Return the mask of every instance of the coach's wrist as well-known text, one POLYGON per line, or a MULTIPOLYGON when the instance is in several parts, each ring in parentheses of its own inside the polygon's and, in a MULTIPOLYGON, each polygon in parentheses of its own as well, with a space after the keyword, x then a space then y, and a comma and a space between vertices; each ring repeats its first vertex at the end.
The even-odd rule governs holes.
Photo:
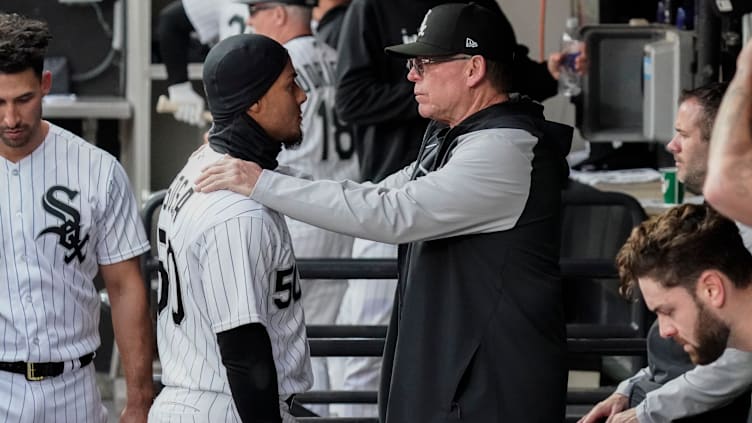
POLYGON ((260 168, 258 170, 254 169, 253 174, 249 175, 247 182, 248 182, 248 196, 253 199, 258 198, 253 195, 257 193, 260 195, 267 191, 269 183, 275 173, 272 171, 266 171, 260 168))

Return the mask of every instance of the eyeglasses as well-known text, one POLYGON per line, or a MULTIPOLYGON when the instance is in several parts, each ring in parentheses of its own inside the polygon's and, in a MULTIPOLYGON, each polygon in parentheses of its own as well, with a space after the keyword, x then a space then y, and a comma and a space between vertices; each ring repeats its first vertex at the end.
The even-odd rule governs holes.
POLYGON ((408 71, 415 69, 418 75, 421 77, 424 75, 424 67, 427 65, 454 61, 461 60, 467 60, 473 57, 466 54, 461 55, 444 56, 436 57, 421 57, 411 58, 407 60, 406 66, 408 71))
POLYGON ((260 3, 256 4, 251 4, 248 6, 249 14, 250 16, 254 16, 257 13, 261 11, 274 8, 279 6, 281 4, 277 3, 260 3))

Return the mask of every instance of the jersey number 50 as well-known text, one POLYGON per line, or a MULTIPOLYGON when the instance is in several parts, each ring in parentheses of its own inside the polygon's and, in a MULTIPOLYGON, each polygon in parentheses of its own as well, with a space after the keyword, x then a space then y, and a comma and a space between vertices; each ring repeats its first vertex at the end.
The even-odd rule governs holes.
POLYGON ((167 247, 166 259, 171 272, 168 272, 163 261, 159 259, 159 272, 161 281, 160 296, 158 303, 158 314, 161 314, 163 310, 167 307, 170 291, 170 274, 174 277, 175 296, 177 304, 176 309, 172 313, 173 320, 176 325, 180 325, 185 316, 181 292, 181 288, 179 274, 175 257, 174 251, 170 242, 166 240, 166 233, 161 228, 158 232, 159 243, 167 247))
POLYGON ((278 271, 276 275, 275 294, 282 294, 280 295, 275 295, 274 302, 279 309, 283 309, 288 308, 292 301, 300 300, 302 293, 299 282, 298 274, 295 266, 288 269, 278 271))

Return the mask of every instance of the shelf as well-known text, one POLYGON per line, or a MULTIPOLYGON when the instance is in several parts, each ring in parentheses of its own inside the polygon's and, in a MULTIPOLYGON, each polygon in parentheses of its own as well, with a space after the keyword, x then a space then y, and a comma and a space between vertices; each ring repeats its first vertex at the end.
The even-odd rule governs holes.
POLYGON ((108 96, 82 96, 60 97, 49 96, 44 99, 43 106, 43 117, 48 118, 79 118, 84 119, 88 118, 99 119, 118 119, 123 120, 132 118, 132 109, 128 100, 122 97, 108 96))
MULTIPOLYGON (((166 80, 167 78, 166 67, 162 64, 150 64, 150 76, 152 80, 166 80)), ((188 76, 190 80, 202 80, 203 64, 201 63, 189 63, 188 66, 188 76)))

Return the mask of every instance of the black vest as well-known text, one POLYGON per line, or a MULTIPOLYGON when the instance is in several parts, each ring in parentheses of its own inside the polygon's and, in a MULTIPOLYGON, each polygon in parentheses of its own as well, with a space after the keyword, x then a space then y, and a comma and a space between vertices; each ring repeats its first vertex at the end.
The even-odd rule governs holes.
POLYGON ((543 120, 542 107, 528 100, 501 103, 480 111, 450 130, 433 122, 427 130, 419 161, 428 173, 443 166, 451 155, 458 136, 481 129, 500 128, 519 128, 532 134, 539 139, 533 151, 531 188, 527 203, 514 228, 500 232, 468 235, 401 245, 399 255, 399 283, 385 348, 380 394, 380 417, 386 423, 466 421, 471 422, 505 422, 548 423, 564 421, 567 374, 565 325, 562 288, 559 270, 560 192, 566 181, 568 168, 564 159, 571 141, 572 128, 543 120))

